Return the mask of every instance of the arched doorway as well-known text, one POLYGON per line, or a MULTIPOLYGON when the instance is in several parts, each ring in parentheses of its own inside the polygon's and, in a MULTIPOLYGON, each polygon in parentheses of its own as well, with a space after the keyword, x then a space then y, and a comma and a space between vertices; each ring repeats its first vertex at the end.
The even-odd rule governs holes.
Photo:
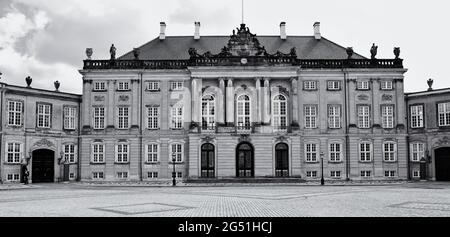
POLYGON ((214 178, 215 176, 215 148, 214 144, 206 143, 201 146, 201 177, 204 178, 214 178))
POLYGON ((275 173, 276 177, 285 177, 289 176, 289 158, 288 160, 289 154, 288 149, 288 145, 284 143, 278 143, 275 147, 275 173))
POLYGON ((242 143, 237 146, 236 151, 236 176, 239 177, 254 177, 254 151, 253 146, 249 143, 242 143))
POLYGON ((439 181, 450 181, 450 147, 446 147, 444 148, 440 148, 435 150, 435 162, 436 180, 439 181))
POLYGON ((32 156, 32 182, 34 183, 45 182, 54 182, 54 151, 46 149, 41 149, 33 151, 32 156))

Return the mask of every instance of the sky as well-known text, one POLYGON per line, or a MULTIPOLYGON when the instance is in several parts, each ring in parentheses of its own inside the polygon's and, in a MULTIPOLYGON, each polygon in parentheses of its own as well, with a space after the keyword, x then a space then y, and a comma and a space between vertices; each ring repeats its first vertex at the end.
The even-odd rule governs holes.
MULTIPOLYGON (((33 79, 32 87, 53 90, 53 82, 57 80, 61 82, 60 91, 81 93, 82 89, 81 76, 78 71, 82 66, 86 48, 94 48, 93 59, 109 59, 109 46, 114 43, 117 49, 117 57, 159 36, 159 22, 164 21, 167 25, 166 34, 170 36, 181 35, 194 35, 194 21, 201 21, 200 35, 229 35, 241 22, 241 0, 49 0, 0 0, 0 62, 1 82, 25 86, 25 78, 30 75, 33 79)), ((450 2, 445 0, 380 0, 376 1, 360 0, 307 0, 244 0, 244 21, 253 33, 260 35, 279 35, 279 23, 285 21, 288 35, 313 35, 313 24, 317 21, 321 22, 321 32, 323 36, 345 47, 352 47, 358 53, 370 58, 370 48, 373 42, 379 46, 377 58, 394 58, 393 47, 401 47, 401 56, 408 71, 405 75, 405 92, 422 91, 428 88, 426 81, 433 77, 435 89, 450 87, 450 80, 446 76, 448 58, 450 54, 450 29, 447 25, 450 21, 450 2)))

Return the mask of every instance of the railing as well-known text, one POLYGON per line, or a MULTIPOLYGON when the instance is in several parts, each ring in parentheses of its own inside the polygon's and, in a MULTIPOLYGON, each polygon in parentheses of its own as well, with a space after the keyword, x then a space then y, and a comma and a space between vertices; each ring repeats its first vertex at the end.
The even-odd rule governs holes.
POLYGON ((403 68, 403 59, 327 59, 299 59, 284 57, 274 57, 252 56, 250 57, 246 57, 246 61, 244 62, 241 57, 206 58, 197 58, 185 60, 84 60, 84 65, 83 69, 106 70, 107 69, 185 69, 189 66, 262 66, 266 65, 271 66, 275 65, 284 66, 299 66, 306 69, 311 69, 328 68, 332 69, 349 68, 403 68))

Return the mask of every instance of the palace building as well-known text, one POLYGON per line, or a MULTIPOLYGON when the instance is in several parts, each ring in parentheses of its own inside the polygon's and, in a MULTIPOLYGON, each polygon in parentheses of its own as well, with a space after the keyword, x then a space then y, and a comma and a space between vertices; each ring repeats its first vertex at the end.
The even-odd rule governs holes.
POLYGON ((24 166, 30 171, 30 182, 61 181, 139 181, 170 180, 174 173, 178 180, 195 181, 229 179, 281 179, 318 180, 323 176, 325 180, 402 180, 413 179, 450 180, 450 89, 404 94, 405 71, 399 48, 394 48, 393 59, 377 59, 377 46, 372 46, 370 59, 322 37, 318 21, 313 27, 313 34, 309 36, 287 36, 284 21, 280 25, 280 35, 268 36, 256 36, 244 23, 226 36, 200 36, 200 23, 196 21, 193 36, 165 36, 166 24, 162 22, 160 35, 144 45, 116 58, 116 47, 111 45, 111 58, 103 60, 92 60, 93 49, 86 49, 87 58, 81 70, 83 89, 82 95, 61 93, 55 83, 56 91, 36 90, 29 85, 24 87, 1 84, 1 161, 0 178, 4 183, 22 180, 24 166))

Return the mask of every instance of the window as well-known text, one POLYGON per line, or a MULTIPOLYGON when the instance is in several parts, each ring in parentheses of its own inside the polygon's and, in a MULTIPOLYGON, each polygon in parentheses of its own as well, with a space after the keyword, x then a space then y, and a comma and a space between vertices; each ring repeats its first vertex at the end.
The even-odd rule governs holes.
POLYGON ((372 151, 371 151, 372 146, 370 142, 361 142, 359 145, 359 157, 360 161, 365 162, 369 162, 371 161, 371 157, 372 151))
POLYGON ((121 91, 128 91, 129 89, 129 82, 118 82, 118 90, 121 91))
POLYGON ((383 153, 384 161, 389 161, 391 162, 396 160, 396 143, 391 141, 387 142, 384 142, 383 145, 383 153))
POLYGON ((129 159, 129 145, 127 144, 120 144, 116 145, 116 162, 119 163, 128 163, 129 159))
POLYGON ((51 124, 50 125, 51 117, 51 105, 47 104, 37 104, 38 108, 37 109, 37 127, 40 128, 50 128, 51 124))
POLYGON ((392 90, 393 88, 393 86, 392 81, 381 81, 381 90, 392 90))
POLYGON ((394 106, 390 105, 384 105, 380 108, 382 108, 382 127, 385 128, 393 128, 394 126, 394 106))
POLYGON ((339 143, 331 143, 329 147, 330 161, 333 162, 339 162, 341 161, 342 153, 342 145, 339 143))
POLYGON ((338 105, 330 105, 328 108, 328 120, 329 128, 335 129, 337 128, 341 128, 341 107, 338 105))
POLYGON ((179 106, 173 106, 171 110, 172 124, 172 128, 175 129, 179 129, 183 128, 183 107, 179 106))
POLYGON ((73 180, 74 178, 75 180, 75 174, 73 173, 69 173, 69 179, 73 180))
POLYGON ((75 155, 75 145, 71 144, 68 144, 63 146, 64 152, 64 159, 65 161, 70 163, 74 163, 76 162, 75 155))
POLYGON ((328 81, 327 84, 327 89, 330 90, 340 90, 340 81, 328 81))
POLYGON ((105 91, 106 89, 106 83, 104 82, 94 82, 94 91, 105 91))
POLYGON ((317 82, 315 81, 305 81, 304 80, 303 85, 304 90, 317 90, 317 82))
POLYGON ((215 129, 215 98, 211 95, 204 95, 202 99, 202 106, 201 104, 202 110, 202 129, 208 130, 212 130, 215 129))
POLYGON ((358 81, 357 84, 357 89, 360 90, 368 90, 370 89, 369 85, 369 81, 358 81))
POLYGON ((278 95, 274 97, 273 104, 273 126, 278 129, 286 129, 287 125, 287 100, 285 96, 281 95, 278 95))
POLYGON ((74 107, 64 107, 64 113, 63 111, 64 119, 64 129, 75 129, 76 113, 76 108, 74 107))
POLYGON ((92 174, 92 178, 95 179, 104 179, 104 172, 93 172, 92 174))
POLYGON ((450 126, 450 102, 445 102, 447 103, 439 103, 438 106, 438 114, 439 126, 450 126))
POLYGON ((156 81, 150 81, 152 82, 148 82, 147 85, 147 90, 152 91, 160 91, 160 83, 156 81))
POLYGON ((175 158, 175 162, 178 163, 183 161, 183 145, 178 143, 174 143, 176 144, 171 144, 170 162, 172 162, 172 159, 175 158))
POLYGON ((358 108, 357 112, 358 114, 358 127, 361 128, 370 128, 370 107, 365 105, 359 105, 358 108))
POLYGON ((424 127, 423 116, 423 106, 421 105, 416 105, 410 107, 411 118, 410 119, 412 128, 420 128, 424 127))
POLYGON ((151 107, 147 107, 147 123, 148 129, 158 129, 159 127, 159 106, 149 106, 151 107))
POLYGON ((14 101, 8 101, 8 125, 17 126, 21 126, 22 124, 22 112, 23 106, 22 102, 14 101))
POLYGON ((7 174, 7 181, 12 181, 10 182, 19 181, 20 179, 20 175, 18 174, 7 174))
POLYGON ((306 163, 307 162, 316 162, 317 160, 317 144, 313 143, 309 143, 305 144, 306 163))
POLYGON ((6 162, 9 163, 20 163, 20 162, 22 155, 22 144, 14 142, 10 142, 12 143, 7 143, 7 151, 6 162))
POLYGON ((396 172, 391 170, 392 171, 385 171, 385 177, 395 177, 396 176, 396 172))
POLYGON ((250 129, 251 125, 250 124, 250 114, 251 116, 250 107, 251 107, 250 98, 248 95, 240 95, 237 99, 237 121, 238 129, 250 129))
POLYGON ((307 177, 310 178, 316 178, 317 176, 317 171, 307 171, 306 174, 307 177))
POLYGON ((105 154, 105 145, 103 144, 93 144, 92 147, 92 162, 95 163, 103 163, 106 161, 104 160, 105 154))
POLYGON ((127 129, 129 126, 129 108, 127 107, 118 107, 118 129, 127 129))
POLYGON ((158 154, 159 156, 158 149, 158 144, 148 144, 147 147, 147 162, 149 163, 153 163, 158 162, 158 154))
POLYGON ((413 173, 413 177, 415 178, 419 178, 420 176, 420 171, 418 170, 414 170, 413 173))
POLYGON ((120 179, 127 179, 128 177, 128 172, 117 172, 117 178, 120 179))
POLYGON ((104 129, 105 125, 105 108, 103 107, 96 107, 95 106, 93 115, 94 117, 94 129, 104 129))
POLYGON ((341 176, 341 171, 331 171, 330 173, 330 177, 333 178, 340 178, 341 176))
POLYGON ((305 127, 308 128, 316 128, 317 126, 317 122, 316 124, 317 118, 317 106, 313 105, 308 105, 304 107, 305 119, 305 127))
POLYGON ((371 177, 371 171, 361 171, 361 177, 371 177))
POLYGON ((170 82, 170 89, 173 91, 182 90, 184 86, 183 85, 183 81, 179 81, 175 82, 170 82))
POLYGON ((149 172, 148 171, 147 176, 149 179, 153 179, 158 178, 158 172, 149 172))
POLYGON ((177 172, 177 178, 183 178, 182 173, 183 172, 177 172))
POLYGON ((421 160, 425 155, 424 150, 424 143, 421 143, 415 142, 410 144, 411 154, 411 161, 413 161, 417 162, 421 160))

